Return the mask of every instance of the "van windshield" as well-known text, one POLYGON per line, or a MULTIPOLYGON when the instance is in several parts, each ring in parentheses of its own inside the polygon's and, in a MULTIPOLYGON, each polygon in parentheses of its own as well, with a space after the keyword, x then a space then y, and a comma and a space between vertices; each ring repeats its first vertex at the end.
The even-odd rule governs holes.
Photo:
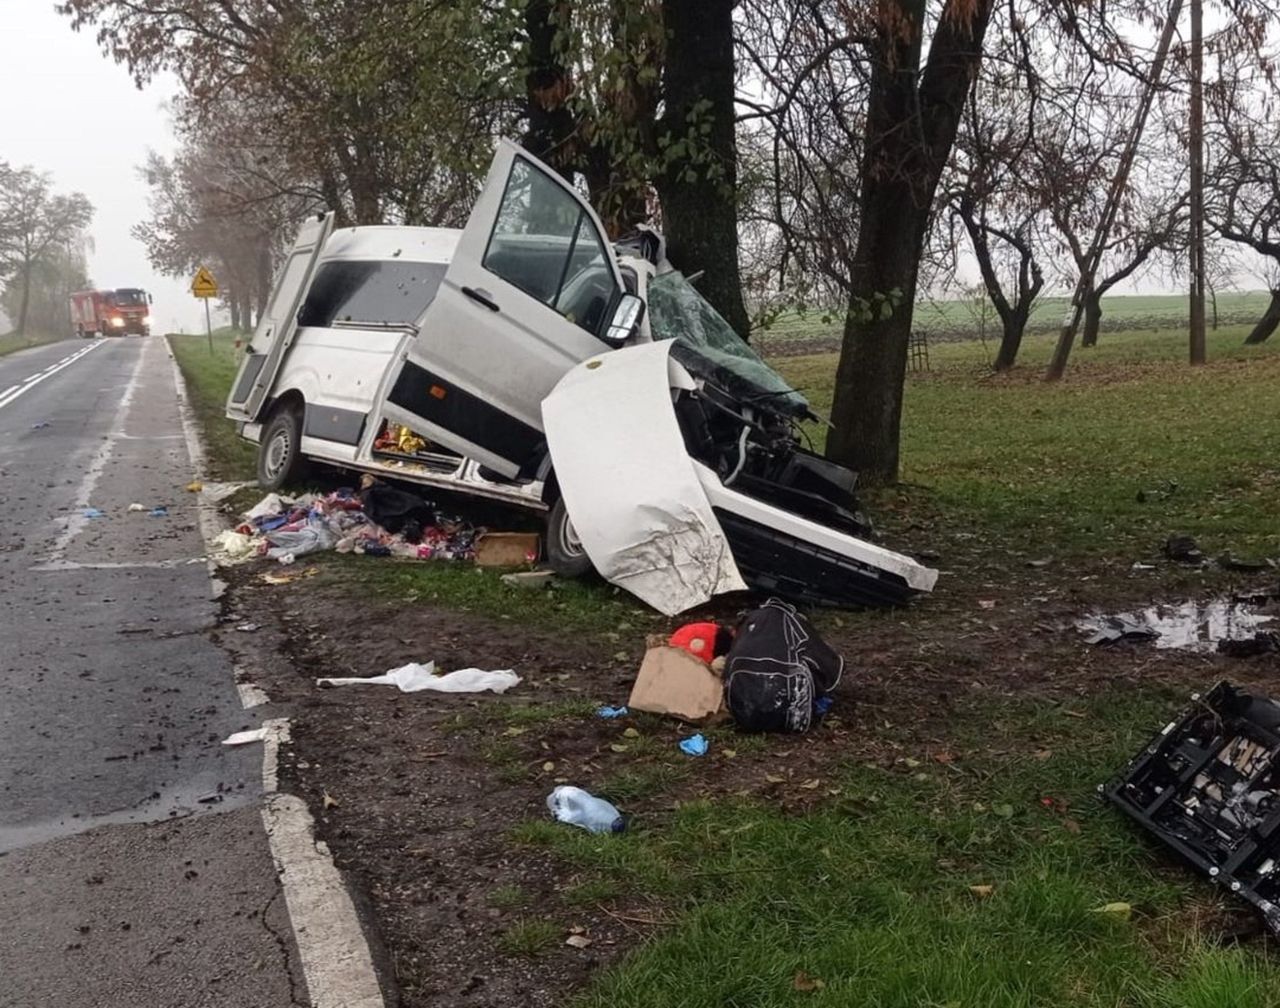
POLYGON ((111 296, 112 303, 118 307, 126 307, 143 305, 147 304, 145 291, 138 289, 116 289, 111 296))
POLYGON ((654 277, 648 284, 648 312, 653 340, 674 340, 672 355, 693 374, 718 384, 731 394, 746 401, 766 403, 784 414, 800 416, 808 411, 808 402, 759 357, 681 273, 673 270, 654 277))

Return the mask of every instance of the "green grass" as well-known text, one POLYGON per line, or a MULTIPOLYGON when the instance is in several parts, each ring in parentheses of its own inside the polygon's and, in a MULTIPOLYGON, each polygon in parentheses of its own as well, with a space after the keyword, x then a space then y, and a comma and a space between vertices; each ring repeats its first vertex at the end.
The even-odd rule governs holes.
POLYGON ((1210 888, 1183 871, 1164 869, 1147 840, 1094 798, 1094 788, 1142 742, 1178 700, 1155 690, 1080 704, 1089 717, 1075 721, 1017 702, 962 712, 978 742, 998 723, 1008 755, 966 758, 949 768, 924 760, 917 769, 886 770, 847 762, 831 765, 823 786, 838 793, 802 817, 742 799, 691 802, 622 836, 593 836, 538 819, 512 830, 513 841, 554 851, 576 873, 566 901, 580 906, 594 881, 630 906, 657 906, 676 920, 598 978, 578 1003, 583 1008, 782 1006, 806 1003, 884 1008, 961 1005, 982 1008, 1183 1008, 1188 1005, 1263 1007, 1280 1002, 1280 976, 1260 950, 1222 947, 1193 905, 1214 900, 1210 888), (793 981, 801 971, 824 982, 819 992, 797 992, 793 981), (1132 905, 1131 916, 1096 911, 1116 901, 1132 905), (1044 808, 1044 796, 1068 803, 1065 813, 1044 808), (1041 746, 1053 752, 1045 761, 1029 758, 1041 746), (993 887, 985 897, 969 887, 993 887))
POLYGON ((208 476, 214 480, 236 481, 254 478, 256 446, 239 437, 232 422, 225 418, 225 401, 240 364, 240 356, 234 346, 235 336, 226 330, 214 334, 212 354, 206 336, 172 335, 167 338, 186 381, 191 406, 204 436, 208 465, 208 476))
MULTIPOLYGON (((1048 386, 1039 379, 1053 345, 1049 337, 1028 337, 1019 368, 1007 376, 991 376, 980 343, 953 343, 934 348, 932 371, 907 381, 902 438, 902 479, 924 490, 908 490, 951 525, 1035 554, 1096 559, 1151 548, 1173 531, 1194 534, 1210 552, 1228 549, 1273 556, 1280 552, 1280 527, 1274 519, 1280 471, 1274 446, 1280 441, 1280 413, 1267 407, 1280 380, 1280 343, 1243 347, 1244 326, 1210 335, 1210 365, 1193 369, 1185 364, 1185 334, 1112 333, 1091 351, 1078 350, 1065 382, 1048 386), (1137 493, 1173 482, 1178 489, 1166 499, 1139 503, 1137 493)), ((789 381, 806 390, 820 412, 830 407, 835 354, 777 361, 789 381)))
POLYGON ((21 350, 36 346, 44 345, 68 338, 67 335, 57 335, 29 333, 20 337, 15 331, 0 335, 0 357, 21 350))
POLYGON ((499 941, 499 947, 505 954, 531 957, 547 953, 561 941, 561 933, 556 926, 541 918, 532 918, 518 922, 506 931, 499 941))

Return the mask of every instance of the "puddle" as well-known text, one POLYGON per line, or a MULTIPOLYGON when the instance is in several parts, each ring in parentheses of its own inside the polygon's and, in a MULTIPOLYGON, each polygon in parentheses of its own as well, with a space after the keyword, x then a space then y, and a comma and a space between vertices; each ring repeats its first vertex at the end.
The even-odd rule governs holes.
POLYGON ((1223 598, 1204 603, 1192 601, 1170 604, 1157 604, 1138 610, 1114 614, 1092 614, 1076 622, 1076 627, 1086 635, 1086 643, 1101 644, 1125 640, 1135 641, 1150 640, 1156 649, 1175 649, 1206 653, 1232 649, 1229 642, 1251 642, 1268 631, 1276 616, 1259 611, 1260 607, 1276 601, 1274 597, 1263 594, 1246 598, 1223 598))

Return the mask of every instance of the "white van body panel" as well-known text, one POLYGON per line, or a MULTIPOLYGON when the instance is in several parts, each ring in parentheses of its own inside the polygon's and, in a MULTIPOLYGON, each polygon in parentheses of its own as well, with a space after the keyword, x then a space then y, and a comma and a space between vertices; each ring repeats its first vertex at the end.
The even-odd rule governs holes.
POLYGON ((599 355, 570 370, 543 403, 542 410, 552 460, 563 499, 581 544, 600 574, 669 617, 724 593, 747 589, 686 448, 671 404, 671 388, 694 384, 685 370, 669 358, 671 343, 648 343, 599 355))

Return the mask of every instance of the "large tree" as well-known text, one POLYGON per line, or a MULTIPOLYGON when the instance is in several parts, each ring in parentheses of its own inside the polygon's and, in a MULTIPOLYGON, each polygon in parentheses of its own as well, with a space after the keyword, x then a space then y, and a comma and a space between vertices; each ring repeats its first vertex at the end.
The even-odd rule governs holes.
POLYGON ((0 162, 0 277, 13 287, 16 304, 15 330, 20 336, 26 334, 32 292, 37 280, 38 271, 66 253, 68 248, 76 243, 92 218, 93 207, 82 193, 60 194, 53 192, 50 176, 28 167, 15 169, 0 162))

